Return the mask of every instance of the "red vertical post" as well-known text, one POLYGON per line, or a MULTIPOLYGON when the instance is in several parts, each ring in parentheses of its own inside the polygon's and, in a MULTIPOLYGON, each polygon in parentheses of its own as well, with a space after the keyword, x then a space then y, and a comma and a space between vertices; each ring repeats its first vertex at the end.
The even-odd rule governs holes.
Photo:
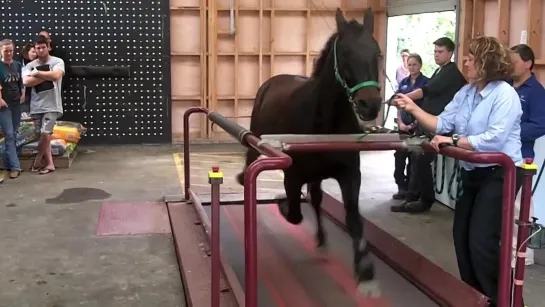
POLYGON ((190 143, 189 138, 190 131, 189 126, 189 121, 191 114, 196 113, 202 113, 207 114, 208 112, 207 108, 197 107, 188 109, 183 116, 183 150, 184 161, 183 159, 184 167, 184 198, 186 201, 190 198, 189 194, 190 184, 190 158, 189 147, 190 143))
MULTIPOLYGON (((244 207, 245 265, 245 307, 258 307, 258 301, 257 256, 257 248, 258 244, 257 239, 257 177, 263 171, 285 169, 291 165, 291 158, 284 154, 265 144, 260 147, 264 153, 270 155, 269 157, 257 160, 248 166, 245 172, 244 181, 244 207)), ((257 138, 253 136, 247 136, 246 139, 254 149, 258 147, 255 142, 257 138)))
POLYGON ((211 184, 211 264, 212 268, 211 273, 211 307, 220 307, 220 280, 221 268, 220 245, 220 186, 223 182, 223 173, 219 171, 219 167, 213 165, 212 170, 208 172, 209 184, 211 184))
POLYGON ((512 257, 512 241, 514 225, 513 217, 514 215, 514 207, 516 183, 516 168, 512 160, 505 155, 506 159, 501 164, 504 168, 503 197, 502 206, 501 237, 499 267, 498 299, 497 303, 498 307, 510 307, 511 298, 512 282, 511 257, 512 257))
POLYGON ((258 283, 257 274, 257 214, 256 210, 257 188, 257 177, 261 171, 259 162, 265 160, 258 160, 247 166, 244 183, 244 211, 245 263, 245 307, 258 307, 257 285, 258 283))
POLYGON ((533 159, 526 159, 524 164, 522 165, 523 173, 523 181, 522 185, 520 210, 517 223, 518 227, 516 250, 515 249, 516 261, 514 275, 514 287, 513 302, 512 306, 523 306, 523 286, 525 270, 525 264, 527 245, 527 241, 532 224, 530 221, 530 214, 532 191, 532 181, 533 177, 537 172, 537 165, 533 164, 533 159))

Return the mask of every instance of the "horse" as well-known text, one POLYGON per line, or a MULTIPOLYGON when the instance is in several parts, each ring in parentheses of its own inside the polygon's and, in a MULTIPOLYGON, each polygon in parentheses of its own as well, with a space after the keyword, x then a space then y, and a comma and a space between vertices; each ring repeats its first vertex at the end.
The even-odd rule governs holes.
MULTIPOLYGON (((382 98, 378 84, 379 72, 379 63, 382 57, 380 48, 373 36, 374 15, 371 9, 365 10, 363 24, 353 20, 347 21, 338 7, 335 16, 337 31, 329 37, 315 64, 311 77, 285 74, 273 76, 261 85, 257 92, 251 116, 250 129, 257 137, 266 134, 347 134, 362 133, 360 120, 369 121, 377 119, 382 103, 382 98)), ((292 159, 292 165, 284 171, 284 181, 285 197, 278 202, 279 211, 288 222, 295 225, 300 224, 303 219, 301 208, 301 189, 306 183, 309 192, 310 202, 315 212, 317 220, 316 240, 318 250, 326 248, 326 235, 323 228, 321 213, 321 204, 323 196, 320 182, 333 177, 339 184, 346 213, 346 224, 352 240, 354 268, 359 290, 364 296, 374 296, 379 295, 374 266, 370 254, 369 247, 363 237, 363 221, 360 215, 358 205, 361 180, 359 151, 340 152, 289 153, 292 159)), ((260 156, 255 149, 247 149, 243 171, 237 175, 238 184, 244 185, 244 170, 260 156)))

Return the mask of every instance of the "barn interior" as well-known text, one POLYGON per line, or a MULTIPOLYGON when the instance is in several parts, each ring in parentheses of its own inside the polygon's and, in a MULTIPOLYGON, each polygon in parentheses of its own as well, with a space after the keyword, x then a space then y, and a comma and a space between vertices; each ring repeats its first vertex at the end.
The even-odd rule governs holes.
MULTIPOLYGON (((0 306, 14 307, 127 306, 187 306, 164 200, 165 195, 182 195, 184 174, 181 143, 184 137, 183 116, 187 109, 198 106, 217 111, 244 127, 248 127, 255 94, 260 84, 272 76, 283 73, 310 75, 314 62, 329 35, 335 30, 334 13, 339 6, 348 18, 362 20, 366 7, 375 11, 375 36, 383 51, 387 49, 387 26, 389 17, 438 11, 456 11, 457 65, 464 71, 463 59, 468 53, 468 42, 474 37, 482 35, 498 37, 502 43, 512 46, 525 40, 537 56, 535 73, 540 81, 545 79, 544 4, 539 0, 443 0, 439 1, 397 0, 168 0, 99 2, 50 0, 24 1, 20 5, 9 1, 0 3, 0 9, 5 12, 0 23, 0 38, 11 38, 19 47, 33 38, 41 28, 49 29, 56 45, 68 51, 73 66, 131 68, 129 77, 73 77, 69 82, 64 101, 65 119, 82 123, 88 129, 78 148, 77 158, 51 175, 38 177, 25 171, 18 180, 8 180, 0 185, 0 306)), ((390 212, 391 194, 395 192, 392 152, 362 152, 363 173, 360 210, 368 219, 452 275, 458 277, 451 232, 453 211, 447 196, 437 195, 438 202, 428 215, 397 215, 390 212)), ((193 116, 190 122, 192 186, 204 196, 210 191, 207 174, 211 165, 219 165, 225 174, 222 194, 241 194, 243 189, 233 179, 242 165, 242 149, 223 129, 212 125, 202 116, 193 116)), ((541 294, 545 281, 545 253, 535 250, 535 265, 526 267, 524 290, 525 303, 529 306, 545 306, 541 294)), ((271 171, 257 181, 260 196, 281 191, 281 175, 271 171)), ((545 142, 538 143, 536 162, 541 168, 545 157, 545 142)), ((324 184, 324 190, 340 200, 338 187, 334 181, 324 184)), ((535 194, 545 194, 544 184, 535 194)))

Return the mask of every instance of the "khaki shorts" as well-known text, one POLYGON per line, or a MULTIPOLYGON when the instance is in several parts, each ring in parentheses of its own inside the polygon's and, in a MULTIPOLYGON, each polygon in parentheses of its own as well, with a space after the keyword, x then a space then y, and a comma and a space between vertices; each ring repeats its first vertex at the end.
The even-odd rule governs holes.
POLYGON ((58 117, 57 113, 50 112, 52 113, 47 113, 35 114, 31 115, 32 118, 35 122, 35 130, 42 134, 52 134, 58 117))

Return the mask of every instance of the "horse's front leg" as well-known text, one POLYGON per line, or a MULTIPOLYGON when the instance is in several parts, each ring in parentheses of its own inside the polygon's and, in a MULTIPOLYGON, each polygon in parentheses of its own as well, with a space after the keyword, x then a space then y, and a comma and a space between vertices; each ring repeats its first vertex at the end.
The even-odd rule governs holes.
POLYGON ((286 194, 286 198, 278 202, 279 210, 280 212, 289 223, 296 225, 301 223, 303 219, 301 208, 301 191, 303 184, 303 182, 299 176, 294 172, 285 172, 284 181, 284 186, 286 194))
POLYGON ((239 174, 236 175, 236 180, 240 185, 244 186, 245 172, 248 166, 258 159, 259 155, 259 154, 255 149, 251 148, 248 148, 245 157, 245 163, 242 170, 239 174))
POLYGON ((363 220, 360 215, 359 210, 359 193, 361 182, 361 174, 358 167, 357 169, 349 169, 337 178, 341 191, 346 214, 345 221, 347 228, 352 240, 354 255, 354 269, 358 284, 358 289, 361 294, 365 296, 379 296, 380 292, 378 286, 375 276, 375 267, 371 255, 370 248, 363 236, 363 220))
POLYGON ((323 223, 321 211, 321 206, 323 198, 323 192, 321 188, 321 181, 317 181, 308 184, 308 190, 310 197, 310 202, 313 208, 316 215, 317 223, 316 241, 318 250, 325 251, 326 247, 326 235, 323 227, 323 223))

